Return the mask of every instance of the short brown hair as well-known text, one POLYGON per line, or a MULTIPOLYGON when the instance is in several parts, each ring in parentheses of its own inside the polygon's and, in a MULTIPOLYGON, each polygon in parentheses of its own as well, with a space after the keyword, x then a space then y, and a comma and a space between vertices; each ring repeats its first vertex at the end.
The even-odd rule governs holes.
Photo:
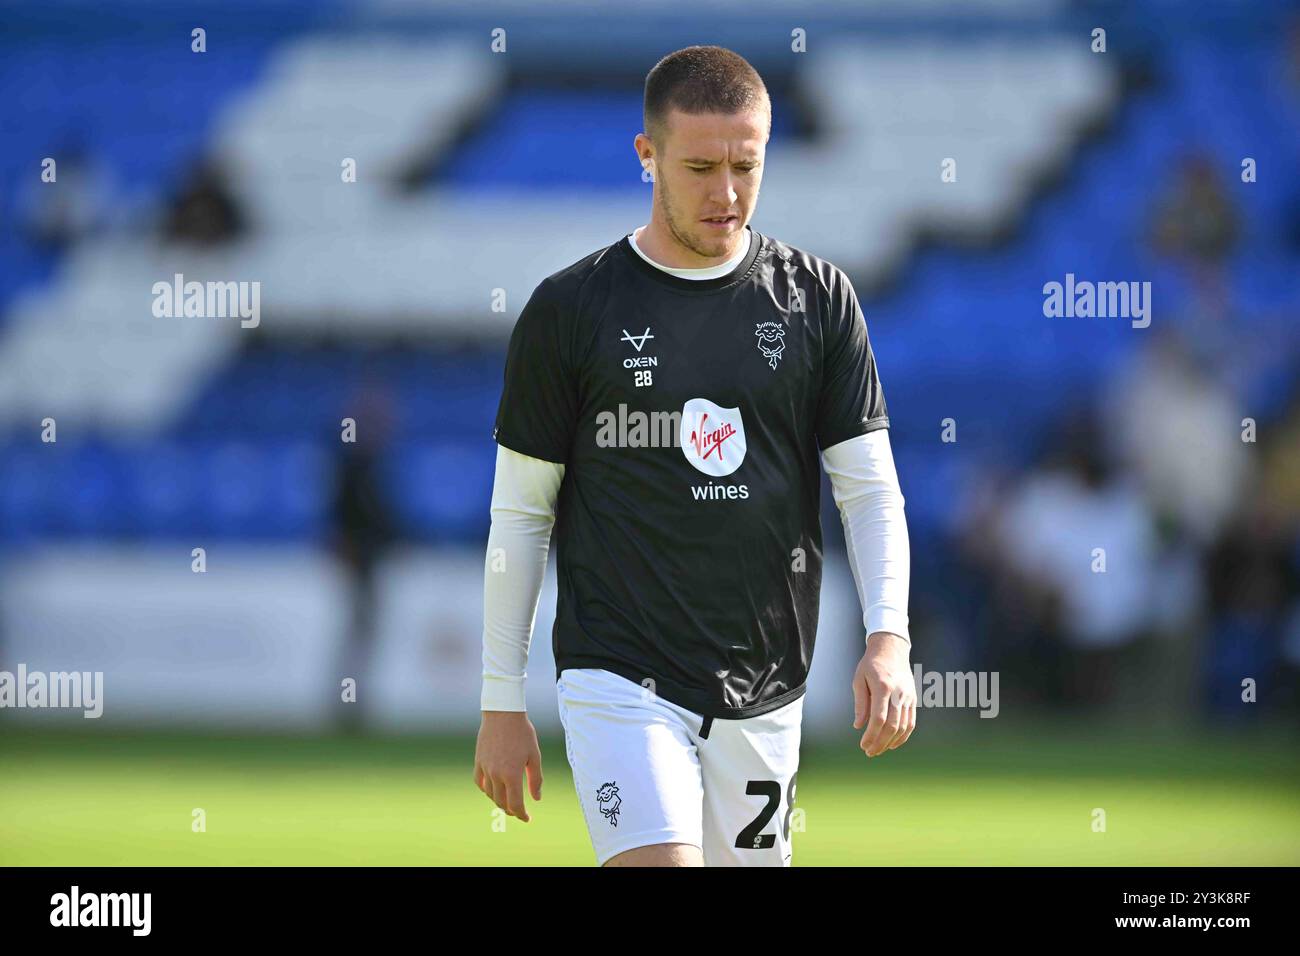
POLYGON ((719 46, 691 46, 667 55, 656 64, 646 77, 643 116, 646 133, 653 142, 661 143, 667 132, 667 116, 673 108, 692 115, 707 113, 735 114, 758 107, 767 109, 767 134, 771 129, 771 102, 765 85, 756 70, 739 54, 719 46))

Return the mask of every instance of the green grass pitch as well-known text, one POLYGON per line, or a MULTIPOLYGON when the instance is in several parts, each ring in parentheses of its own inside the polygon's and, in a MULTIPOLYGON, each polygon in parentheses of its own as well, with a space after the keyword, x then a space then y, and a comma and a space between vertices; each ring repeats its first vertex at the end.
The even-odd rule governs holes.
MULTIPOLYGON (((493 805, 471 783, 473 740, 468 737, 396 737, 354 738, 74 733, 0 724, 0 865, 595 865, 559 737, 543 739, 545 782, 541 804, 529 803, 532 823, 493 816, 493 805), (192 832, 192 810, 206 814, 206 832, 192 832)), ((1197 735, 1137 734, 1121 723, 1083 733, 1078 722, 1014 729, 999 722, 997 729, 975 726, 927 734, 924 724, 905 747, 869 761, 856 747, 857 733, 846 727, 842 743, 803 747, 794 824, 794 865, 1299 865, 1300 853, 1300 751, 1294 734, 1253 730, 1197 735), (1093 831, 1096 808, 1105 812, 1105 832, 1093 831)))

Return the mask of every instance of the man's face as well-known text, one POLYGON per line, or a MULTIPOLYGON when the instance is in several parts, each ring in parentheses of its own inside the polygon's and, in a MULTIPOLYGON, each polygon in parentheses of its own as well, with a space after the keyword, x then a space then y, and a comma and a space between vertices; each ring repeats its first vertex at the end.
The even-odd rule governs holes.
POLYGON ((744 228, 751 218, 759 195, 767 137, 768 117, 765 108, 730 115, 713 113, 692 115, 673 109, 668 115, 666 143, 653 143, 642 134, 635 141, 641 157, 653 156, 657 215, 687 257, 698 257, 700 267, 726 260, 741 248, 744 228), (731 216, 727 222, 715 225, 710 218, 731 216))

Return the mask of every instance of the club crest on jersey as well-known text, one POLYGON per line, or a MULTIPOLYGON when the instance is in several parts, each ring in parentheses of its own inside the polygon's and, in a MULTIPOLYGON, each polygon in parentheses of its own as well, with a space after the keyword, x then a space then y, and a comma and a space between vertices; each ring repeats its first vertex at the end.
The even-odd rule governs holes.
POLYGON ((613 826, 617 827, 619 813, 621 809, 621 800, 616 782, 610 782, 602 785, 597 791, 596 799, 601 813, 606 817, 613 826))
POLYGON ((758 340, 757 344, 760 351, 767 359, 771 368, 776 369, 783 352, 785 328, 781 323, 773 321, 765 321, 757 323, 755 333, 758 340))
POLYGON ((742 417, 739 408, 724 408, 702 398, 688 399, 683 407, 680 425, 679 444, 684 457, 699 471, 715 477, 729 475, 736 471, 744 460, 747 446, 742 417))

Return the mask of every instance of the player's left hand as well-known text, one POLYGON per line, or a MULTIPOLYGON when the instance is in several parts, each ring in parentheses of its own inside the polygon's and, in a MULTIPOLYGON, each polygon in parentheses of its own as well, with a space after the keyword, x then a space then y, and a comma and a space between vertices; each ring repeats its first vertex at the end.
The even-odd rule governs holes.
POLYGON ((867 640, 867 649, 857 667, 852 684, 855 703, 854 729, 860 728, 865 720, 869 720, 859 745, 870 758, 901 746, 910 737, 916 723, 916 689, 909 662, 910 644, 895 634, 882 631, 872 633, 867 640))

